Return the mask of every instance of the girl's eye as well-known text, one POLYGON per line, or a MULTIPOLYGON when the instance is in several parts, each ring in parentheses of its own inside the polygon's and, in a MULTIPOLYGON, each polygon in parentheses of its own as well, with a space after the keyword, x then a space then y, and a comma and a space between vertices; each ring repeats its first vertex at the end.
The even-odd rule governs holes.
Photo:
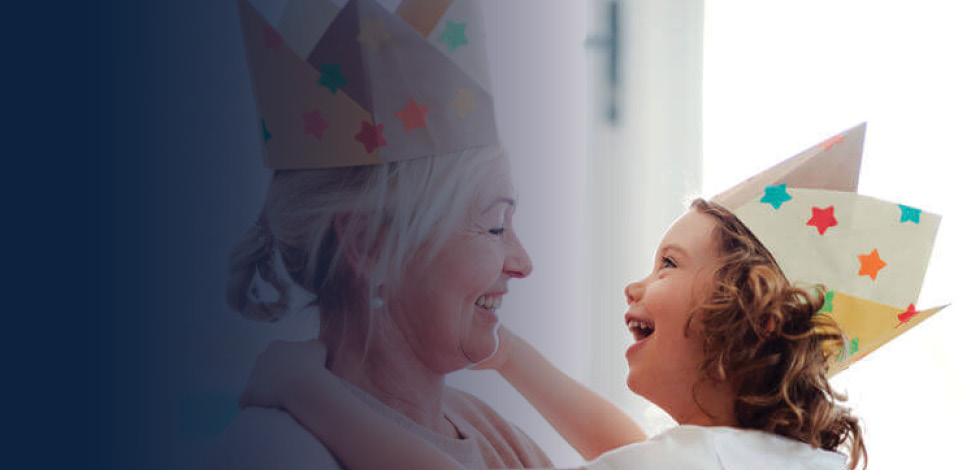
POLYGON ((498 236, 503 234, 506 228, 502 227, 495 227, 497 228, 492 228, 487 231, 491 234, 498 236))
POLYGON ((675 268, 676 264, 671 258, 667 257, 663 257, 662 260, 662 268, 675 268))

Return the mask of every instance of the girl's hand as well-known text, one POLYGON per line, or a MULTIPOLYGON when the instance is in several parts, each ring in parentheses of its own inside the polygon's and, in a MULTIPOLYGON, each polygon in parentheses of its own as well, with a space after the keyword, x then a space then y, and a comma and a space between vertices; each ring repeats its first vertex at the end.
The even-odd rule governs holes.
POLYGON ((303 387, 307 387, 312 376, 322 374, 331 374, 326 368, 326 346, 317 339, 303 342, 273 341, 258 357, 245 387, 238 400, 239 408, 253 406, 286 408, 290 398, 303 387))
POLYGON ((516 346, 522 339, 500 324, 496 333, 498 340, 498 346, 496 351, 493 355, 481 362, 474 364, 470 368, 474 370, 495 370, 501 373, 512 356, 516 346))

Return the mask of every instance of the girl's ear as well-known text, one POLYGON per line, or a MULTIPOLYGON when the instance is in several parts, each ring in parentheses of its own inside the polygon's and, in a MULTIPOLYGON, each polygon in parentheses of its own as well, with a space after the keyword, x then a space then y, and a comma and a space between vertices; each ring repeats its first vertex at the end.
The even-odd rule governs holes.
POLYGON ((355 217, 347 213, 341 213, 334 216, 334 229, 338 245, 342 250, 350 267, 358 278, 366 279, 374 268, 375 263, 368 249, 369 244, 366 240, 367 219, 360 216, 355 217))

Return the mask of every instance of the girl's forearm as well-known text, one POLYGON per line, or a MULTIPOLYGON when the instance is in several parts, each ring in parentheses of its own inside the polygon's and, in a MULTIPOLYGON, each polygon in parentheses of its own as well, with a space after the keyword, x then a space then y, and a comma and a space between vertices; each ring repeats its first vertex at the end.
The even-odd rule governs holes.
POLYGON ((425 470, 459 470, 463 468, 460 464, 430 444, 400 427, 355 397, 332 375, 315 375, 305 387, 300 387, 290 392, 290 397, 286 401, 288 411, 341 461, 343 465, 352 470, 382 469, 387 468, 425 470))
POLYGON ((509 360, 496 370, 509 382, 534 406, 568 443, 587 460, 592 460, 607 451, 646 439, 646 435, 636 422, 616 406, 589 388, 568 376, 553 365, 528 343, 516 337, 511 346, 509 360))

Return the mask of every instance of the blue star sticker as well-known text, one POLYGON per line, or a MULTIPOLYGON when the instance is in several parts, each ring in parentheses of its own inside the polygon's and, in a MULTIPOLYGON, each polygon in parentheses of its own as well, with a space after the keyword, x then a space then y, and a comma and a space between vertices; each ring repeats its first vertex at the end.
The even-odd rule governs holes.
POLYGON ((272 136, 272 134, 270 133, 266 127, 265 121, 261 118, 260 121, 262 129, 263 139, 264 137, 264 143, 269 140, 272 136))
POLYGON ((331 65, 323 64, 320 66, 321 74, 317 82, 319 85, 327 87, 331 92, 335 94, 338 88, 346 84, 346 80, 341 71, 339 63, 335 63, 331 65))
POLYGON ((920 223, 921 210, 919 209, 899 204, 898 206, 901 211, 900 223, 904 223, 910 221, 916 224, 920 223))
POLYGON ((465 29, 466 23, 454 23, 450 21, 446 21, 446 28, 445 30, 438 39, 445 44, 449 46, 450 51, 453 52, 461 45, 467 44, 469 43, 465 35, 465 29))
POLYGON ((764 195, 760 200, 760 202, 770 204, 776 209, 779 209, 784 202, 792 199, 791 195, 787 193, 786 186, 784 183, 776 186, 766 186, 764 195))

